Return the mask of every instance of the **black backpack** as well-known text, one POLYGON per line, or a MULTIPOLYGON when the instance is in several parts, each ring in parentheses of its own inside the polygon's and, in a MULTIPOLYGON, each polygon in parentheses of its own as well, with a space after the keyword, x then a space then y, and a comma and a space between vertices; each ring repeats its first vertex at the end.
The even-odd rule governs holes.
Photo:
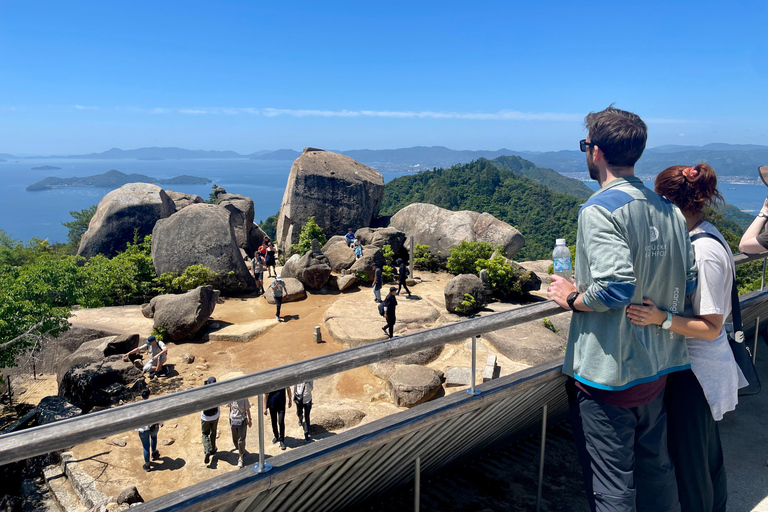
POLYGON ((378 304, 378 311, 380 315, 380 316, 384 317, 385 315, 384 305, 383 301, 378 304))

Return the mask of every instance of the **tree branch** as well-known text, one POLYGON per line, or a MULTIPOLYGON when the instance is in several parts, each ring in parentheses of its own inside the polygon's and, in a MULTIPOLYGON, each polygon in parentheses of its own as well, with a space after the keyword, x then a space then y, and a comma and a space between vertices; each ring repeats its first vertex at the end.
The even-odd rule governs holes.
POLYGON ((26 338, 31 336, 34 331, 42 326, 43 322, 42 320, 34 325, 24 333, 4 343, 0 344, 0 351, 4 350, 20 342, 26 338))

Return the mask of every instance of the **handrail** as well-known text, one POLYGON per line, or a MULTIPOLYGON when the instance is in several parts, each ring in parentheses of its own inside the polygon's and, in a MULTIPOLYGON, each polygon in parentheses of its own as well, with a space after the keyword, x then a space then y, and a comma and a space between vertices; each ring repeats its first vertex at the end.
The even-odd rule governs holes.
POLYGON ((296 383, 320 378, 438 345, 462 340, 470 337, 532 321, 566 311, 552 301, 544 301, 516 309, 474 318, 412 334, 373 343, 235 378, 109 409, 13 433, 0 436, 0 465, 70 447, 82 443, 197 412, 245 397, 254 396, 290 386, 296 383))

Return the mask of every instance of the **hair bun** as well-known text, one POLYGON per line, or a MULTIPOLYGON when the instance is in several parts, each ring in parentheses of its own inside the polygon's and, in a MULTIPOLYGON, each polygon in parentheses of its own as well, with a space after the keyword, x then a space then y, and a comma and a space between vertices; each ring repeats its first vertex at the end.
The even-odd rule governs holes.
POLYGON ((699 172, 696 167, 688 167, 682 171, 683 176, 689 181, 695 180, 699 173, 699 172))

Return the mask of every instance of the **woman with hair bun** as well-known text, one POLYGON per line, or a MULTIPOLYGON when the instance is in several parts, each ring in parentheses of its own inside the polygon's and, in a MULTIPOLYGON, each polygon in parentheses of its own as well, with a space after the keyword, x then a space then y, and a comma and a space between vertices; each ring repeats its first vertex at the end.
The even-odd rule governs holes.
POLYGON ((669 452, 675 467, 681 510, 685 512, 713 512, 726 511, 727 491, 722 449, 717 422, 725 413, 734 409, 738 401, 738 389, 748 384, 734 360, 724 328, 724 321, 731 311, 731 294, 735 267, 732 255, 723 237, 715 227, 704 219, 704 209, 724 200, 717 189, 717 179, 714 169, 705 163, 691 167, 675 166, 665 169, 656 178, 655 191, 680 208, 685 217, 690 236, 706 233, 693 242, 698 272, 698 285, 696 291, 685 299, 685 316, 659 310, 650 300, 645 299, 642 305, 627 306, 627 316, 636 325, 658 325, 685 336, 692 368, 670 374, 665 389, 665 404, 667 411, 669 452))

